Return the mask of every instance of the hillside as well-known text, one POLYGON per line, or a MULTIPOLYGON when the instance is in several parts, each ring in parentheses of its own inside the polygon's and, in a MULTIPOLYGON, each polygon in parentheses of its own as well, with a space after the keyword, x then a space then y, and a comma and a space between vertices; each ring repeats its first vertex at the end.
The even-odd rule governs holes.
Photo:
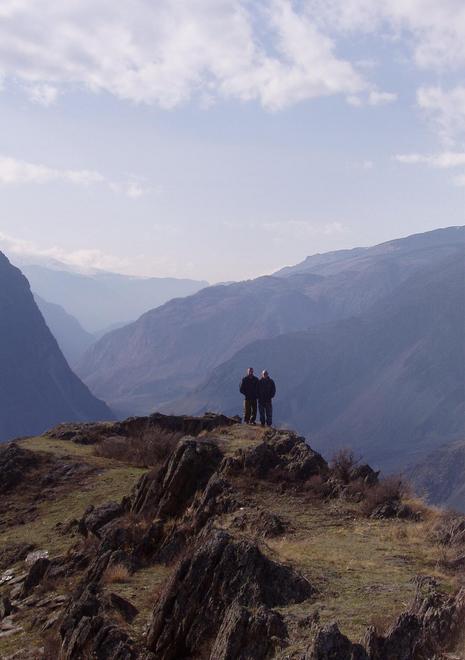
POLYGON ((16 436, 40 433, 52 425, 65 420, 81 421, 112 418, 112 414, 105 404, 94 397, 87 388, 70 369, 35 302, 27 281, 20 271, 12 266, 4 255, 0 254, 0 442, 16 436))
POLYGON ((192 394, 171 405, 169 409, 195 412, 206 410, 221 410, 229 414, 240 412, 241 398, 238 393, 238 383, 247 365, 255 365, 257 369, 267 368, 277 383, 276 418, 281 423, 296 427, 310 437, 313 445, 326 454, 341 446, 349 446, 366 459, 386 469, 400 469, 416 461, 447 439, 462 438, 465 431, 464 388, 465 287, 463 269, 463 256, 459 254, 413 275, 391 294, 360 316, 314 328, 305 332, 289 334, 249 345, 216 369, 206 383, 192 394))
POLYGON ((272 276, 223 286, 210 287, 192 296, 170 302, 145 314, 133 324, 104 336, 84 357, 77 368, 78 373, 95 393, 109 402, 120 414, 147 413, 183 395, 202 383, 215 367, 255 340, 275 337, 280 334, 300 330, 365 312, 377 301, 391 293, 411 276, 429 264, 439 263, 449 255, 463 254, 465 234, 464 228, 449 228, 355 251, 356 257, 348 259, 345 251, 315 257, 320 272, 308 272, 308 268, 287 269, 272 276))
POLYGON ((420 493, 432 504, 442 505, 465 513, 465 440, 461 439, 443 445, 429 454, 419 463, 407 471, 407 475, 420 493))
POLYGON ((179 418, 158 416, 112 424, 60 426, 45 435, 0 448, 1 521, 0 526, 0 655, 3 659, 50 658, 155 659, 280 660, 418 660, 426 658, 464 658, 465 649, 460 622, 465 614, 465 595, 460 558, 465 551, 464 520, 427 509, 420 501, 407 499, 398 483, 382 481, 368 466, 353 465, 342 459, 330 466, 294 432, 245 427, 226 417, 179 418))
POLYGON ((78 320, 85 330, 91 333, 100 332, 117 324, 129 323, 145 312, 158 306, 173 298, 190 295, 209 285, 205 281, 171 278, 150 278, 134 277, 102 271, 97 271, 88 274, 60 269, 59 265, 52 268, 44 265, 30 264, 20 267, 28 279, 34 292, 46 300, 59 305, 78 320))
POLYGON ((95 340, 94 336, 84 330, 78 320, 74 317, 66 312, 64 308, 59 305, 46 301, 36 294, 34 298, 41 312, 48 327, 57 341, 59 346, 65 357, 70 365, 74 365, 82 356, 95 340))

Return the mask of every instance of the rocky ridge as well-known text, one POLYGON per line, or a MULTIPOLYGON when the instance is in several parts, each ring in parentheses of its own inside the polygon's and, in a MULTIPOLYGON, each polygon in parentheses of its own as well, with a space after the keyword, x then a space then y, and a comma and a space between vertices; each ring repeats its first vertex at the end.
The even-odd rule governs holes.
MULTIPOLYGON (((401 521, 395 493, 383 494, 391 504, 384 513, 393 520, 373 518, 367 523, 361 508, 380 490, 381 481, 368 466, 352 466, 343 474, 337 465, 330 465, 296 433, 241 426, 233 419, 211 415, 200 418, 155 416, 107 425, 61 426, 52 430, 43 443, 51 450, 61 446, 90 460, 104 440, 126 437, 151 427, 153 433, 178 432, 164 459, 150 467, 121 498, 94 504, 82 511, 80 519, 59 521, 62 537, 70 539, 66 552, 27 553, 25 563, 0 548, 5 573, 0 573, 0 657, 21 659, 34 657, 169 660, 176 658, 318 660, 340 659, 393 660, 440 658, 456 645, 465 616, 465 590, 450 566, 448 596, 441 580, 427 576, 428 562, 409 559, 394 567, 405 572, 402 595, 411 594, 411 606, 395 614, 396 602, 388 602, 393 615, 384 630, 362 614, 366 632, 355 642, 347 632, 347 622, 329 621, 325 599, 331 598, 331 564, 327 564, 328 575, 320 575, 320 561, 315 543, 335 526, 342 548, 344 532, 372 534, 378 547, 393 524, 392 530, 423 530, 417 516, 427 516, 426 508, 405 502, 401 521), (30 643, 2 655, 2 641, 21 635, 21 627, 30 643), (320 520, 309 537, 306 516, 320 520), (144 600, 141 594, 151 583, 155 591, 144 600)), ((22 442, 6 446, 0 453, 0 474, 35 458, 34 468, 46 458, 22 442)), ((444 546, 462 548, 464 521, 454 519, 453 538, 442 539, 444 546)), ((374 605, 380 588, 379 582, 367 583, 374 605)), ((353 609, 367 599, 363 588, 353 609)), ((355 535, 348 551, 357 555, 355 535)), ((353 598, 349 590, 340 600, 353 598)), ((60 459, 47 457, 51 466, 60 459)))

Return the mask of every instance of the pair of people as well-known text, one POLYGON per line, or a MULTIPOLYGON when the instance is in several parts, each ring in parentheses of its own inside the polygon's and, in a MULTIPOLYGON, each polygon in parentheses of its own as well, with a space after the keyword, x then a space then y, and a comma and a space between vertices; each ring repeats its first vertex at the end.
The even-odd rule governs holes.
POLYGON ((263 371, 259 380, 255 375, 252 367, 250 367, 241 382, 240 391, 244 396, 244 423, 255 424, 257 415, 257 399, 261 425, 271 427, 273 414, 272 405, 272 400, 276 393, 276 387, 274 381, 270 378, 267 370, 263 371))

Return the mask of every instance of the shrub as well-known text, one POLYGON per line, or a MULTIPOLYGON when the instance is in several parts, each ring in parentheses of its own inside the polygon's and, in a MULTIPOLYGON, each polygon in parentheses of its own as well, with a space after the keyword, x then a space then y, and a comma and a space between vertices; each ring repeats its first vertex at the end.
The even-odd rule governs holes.
POLYGON ((136 436, 126 437, 114 436, 103 439, 97 446, 96 444, 94 451, 97 456, 118 460, 137 467, 152 467, 157 465, 164 461, 172 453, 183 434, 171 432, 156 427, 152 427, 145 430, 136 436))
POLYGON ((362 502, 361 507, 363 513, 368 516, 372 514, 378 509, 384 505, 392 504, 394 506, 401 503, 404 497, 407 497, 410 493, 410 487, 401 476, 390 476, 380 480, 377 484, 365 490, 365 498, 362 502))
POLYGON ((130 576, 128 568, 124 564, 119 563, 109 566, 105 571, 103 577, 103 581, 105 584, 122 583, 127 582, 130 576))
POLYGON ((333 455, 329 465, 334 477, 344 484, 350 483, 352 470, 356 467, 360 459, 356 459, 354 454, 349 448, 342 448, 333 455))

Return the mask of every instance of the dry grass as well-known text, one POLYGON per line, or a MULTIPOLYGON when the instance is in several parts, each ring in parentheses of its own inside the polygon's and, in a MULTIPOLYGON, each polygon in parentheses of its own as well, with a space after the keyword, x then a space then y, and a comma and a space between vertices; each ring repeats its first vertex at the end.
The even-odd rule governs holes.
POLYGON ((183 434, 170 432, 162 429, 152 428, 148 428, 139 435, 127 438, 117 436, 105 438, 98 444, 94 446, 94 452, 96 456, 112 459, 123 462, 128 465, 147 468, 155 466, 165 461, 167 457, 171 454, 183 434))
POLYGON ((352 450, 346 448, 342 448, 334 454, 329 464, 330 469, 335 477, 344 484, 348 484, 350 481, 351 471, 356 467, 359 462, 352 450))
POLYGON ((102 579, 103 583, 107 585, 111 584, 128 582, 130 578, 130 573, 128 569, 124 564, 118 563, 119 564, 114 564, 108 567, 105 571, 102 579))
POLYGON ((361 510, 364 515, 369 516, 379 507, 393 501, 401 501, 411 496, 410 488, 401 476, 390 476, 381 480, 373 486, 366 489, 364 498, 361 506, 361 510))

